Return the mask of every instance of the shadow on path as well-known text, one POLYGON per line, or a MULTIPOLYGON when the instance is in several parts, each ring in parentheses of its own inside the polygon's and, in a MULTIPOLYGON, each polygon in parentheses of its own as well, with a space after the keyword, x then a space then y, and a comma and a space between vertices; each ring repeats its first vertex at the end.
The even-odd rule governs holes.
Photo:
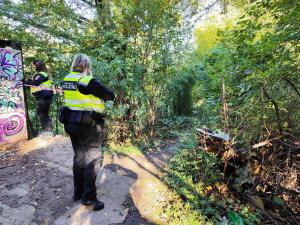
POLYGON ((0 151, 1 156, 0 159, 0 186, 1 190, 0 195, 0 224, 26 225, 29 224, 52 224, 55 218, 68 210, 67 207, 73 204, 70 193, 74 192, 73 191, 72 176, 63 172, 58 169, 48 167, 46 163, 41 156, 43 151, 46 151, 49 146, 45 144, 42 148, 35 141, 27 141, 28 149, 24 155, 21 148, 16 145, 0 151), (34 144, 37 144, 36 149, 34 144))
MULTIPOLYGON (((122 205, 123 207, 128 209, 128 213, 124 221, 120 223, 116 223, 111 225, 154 225, 154 223, 152 223, 146 219, 142 217, 138 209, 135 205, 130 194, 128 194, 125 201, 124 201, 122 205)), ((104 168, 108 169, 118 174, 123 173, 123 176, 126 176, 132 178, 136 181, 138 178, 137 174, 128 169, 125 168, 117 164, 112 163, 105 166, 104 168)))

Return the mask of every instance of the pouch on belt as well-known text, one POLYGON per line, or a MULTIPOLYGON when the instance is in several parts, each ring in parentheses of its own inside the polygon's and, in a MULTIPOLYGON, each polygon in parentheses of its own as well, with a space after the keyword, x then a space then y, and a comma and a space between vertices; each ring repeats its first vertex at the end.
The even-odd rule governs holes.
POLYGON ((65 123, 69 122, 74 123, 80 123, 81 121, 83 112, 82 111, 78 111, 72 110, 67 107, 63 106, 59 111, 59 113, 58 117, 60 122, 64 124, 65 123))

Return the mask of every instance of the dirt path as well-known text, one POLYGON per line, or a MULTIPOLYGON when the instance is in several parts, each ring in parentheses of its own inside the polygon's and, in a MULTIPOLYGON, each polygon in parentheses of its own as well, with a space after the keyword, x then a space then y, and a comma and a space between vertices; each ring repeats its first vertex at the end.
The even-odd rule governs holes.
POLYGON ((166 201, 165 194, 168 190, 161 180, 161 169, 172 154, 176 146, 172 143, 160 151, 150 152, 146 154, 132 154, 126 155, 106 154, 104 161, 104 168, 99 172, 97 180, 98 196, 105 204, 105 209, 96 213, 89 208, 71 200, 73 191, 72 176, 72 161, 73 153, 69 139, 60 135, 53 138, 44 139, 38 138, 2 148, 0 152, 0 200, 0 225, 10 224, 15 225, 34 225, 38 224, 73 225, 95 225, 124 224, 128 225, 143 224, 165 224, 166 218, 158 213, 162 202, 166 201))

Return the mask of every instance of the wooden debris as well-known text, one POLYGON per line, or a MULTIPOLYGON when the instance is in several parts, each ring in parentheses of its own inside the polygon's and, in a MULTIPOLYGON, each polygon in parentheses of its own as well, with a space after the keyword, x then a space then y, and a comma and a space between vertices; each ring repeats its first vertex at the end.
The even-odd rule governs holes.
POLYGON ((230 139, 229 135, 221 132, 214 132, 206 128, 198 128, 197 131, 198 139, 198 143, 204 150, 208 152, 212 152, 216 154, 220 157, 224 159, 225 161, 236 156, 234 149, 231 148, 231 145, 229 141, 230 139))

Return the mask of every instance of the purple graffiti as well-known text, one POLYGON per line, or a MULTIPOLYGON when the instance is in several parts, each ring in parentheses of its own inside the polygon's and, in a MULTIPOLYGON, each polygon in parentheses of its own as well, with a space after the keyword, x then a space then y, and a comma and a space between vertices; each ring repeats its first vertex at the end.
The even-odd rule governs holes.
POLYGON ((0 113, 7 113, 17 111, 24 110, 25 106, 24 105, 23 86, 21 81, 1 81, 0 84, 0 113))
POLYGON ((0 80, 22 80, 23 78, 22 64, 21 53, 20 51, 9 49, 4 48, 0 48, 0 80))
MULTIPOLYGON (((0 118, 0 142, 6 143, 14 141, 15 141, 16 138, 18 140, 23 139, 24 133, 24 132, 21 131, 24 131, 25 125, 25 120, 24 113, 18 113, 18 114, 7 117, 1 118, 2 116, 0 118), (13 139, 10 139, 8 138, 13 137, 13 139)), ((25 131, 25 135, 26 136, 27 136, 26 133, 25 131)))
POLYGON ((14 142, 27 138, 27 134, 25 112, 25 108, 23 90, 23 86, 21 81, 23 78, 23 70, 21 53, 19 50, 15 50, 9 47, 4 48, 0 48, 0 144, 14 142))
POLYGON ((3 134, 7 136, 11 136, 16 134, 22 130, 24 123, 23 118, 21 116, 15 115, 10 117, 9 117, 3 127, 3 134))

